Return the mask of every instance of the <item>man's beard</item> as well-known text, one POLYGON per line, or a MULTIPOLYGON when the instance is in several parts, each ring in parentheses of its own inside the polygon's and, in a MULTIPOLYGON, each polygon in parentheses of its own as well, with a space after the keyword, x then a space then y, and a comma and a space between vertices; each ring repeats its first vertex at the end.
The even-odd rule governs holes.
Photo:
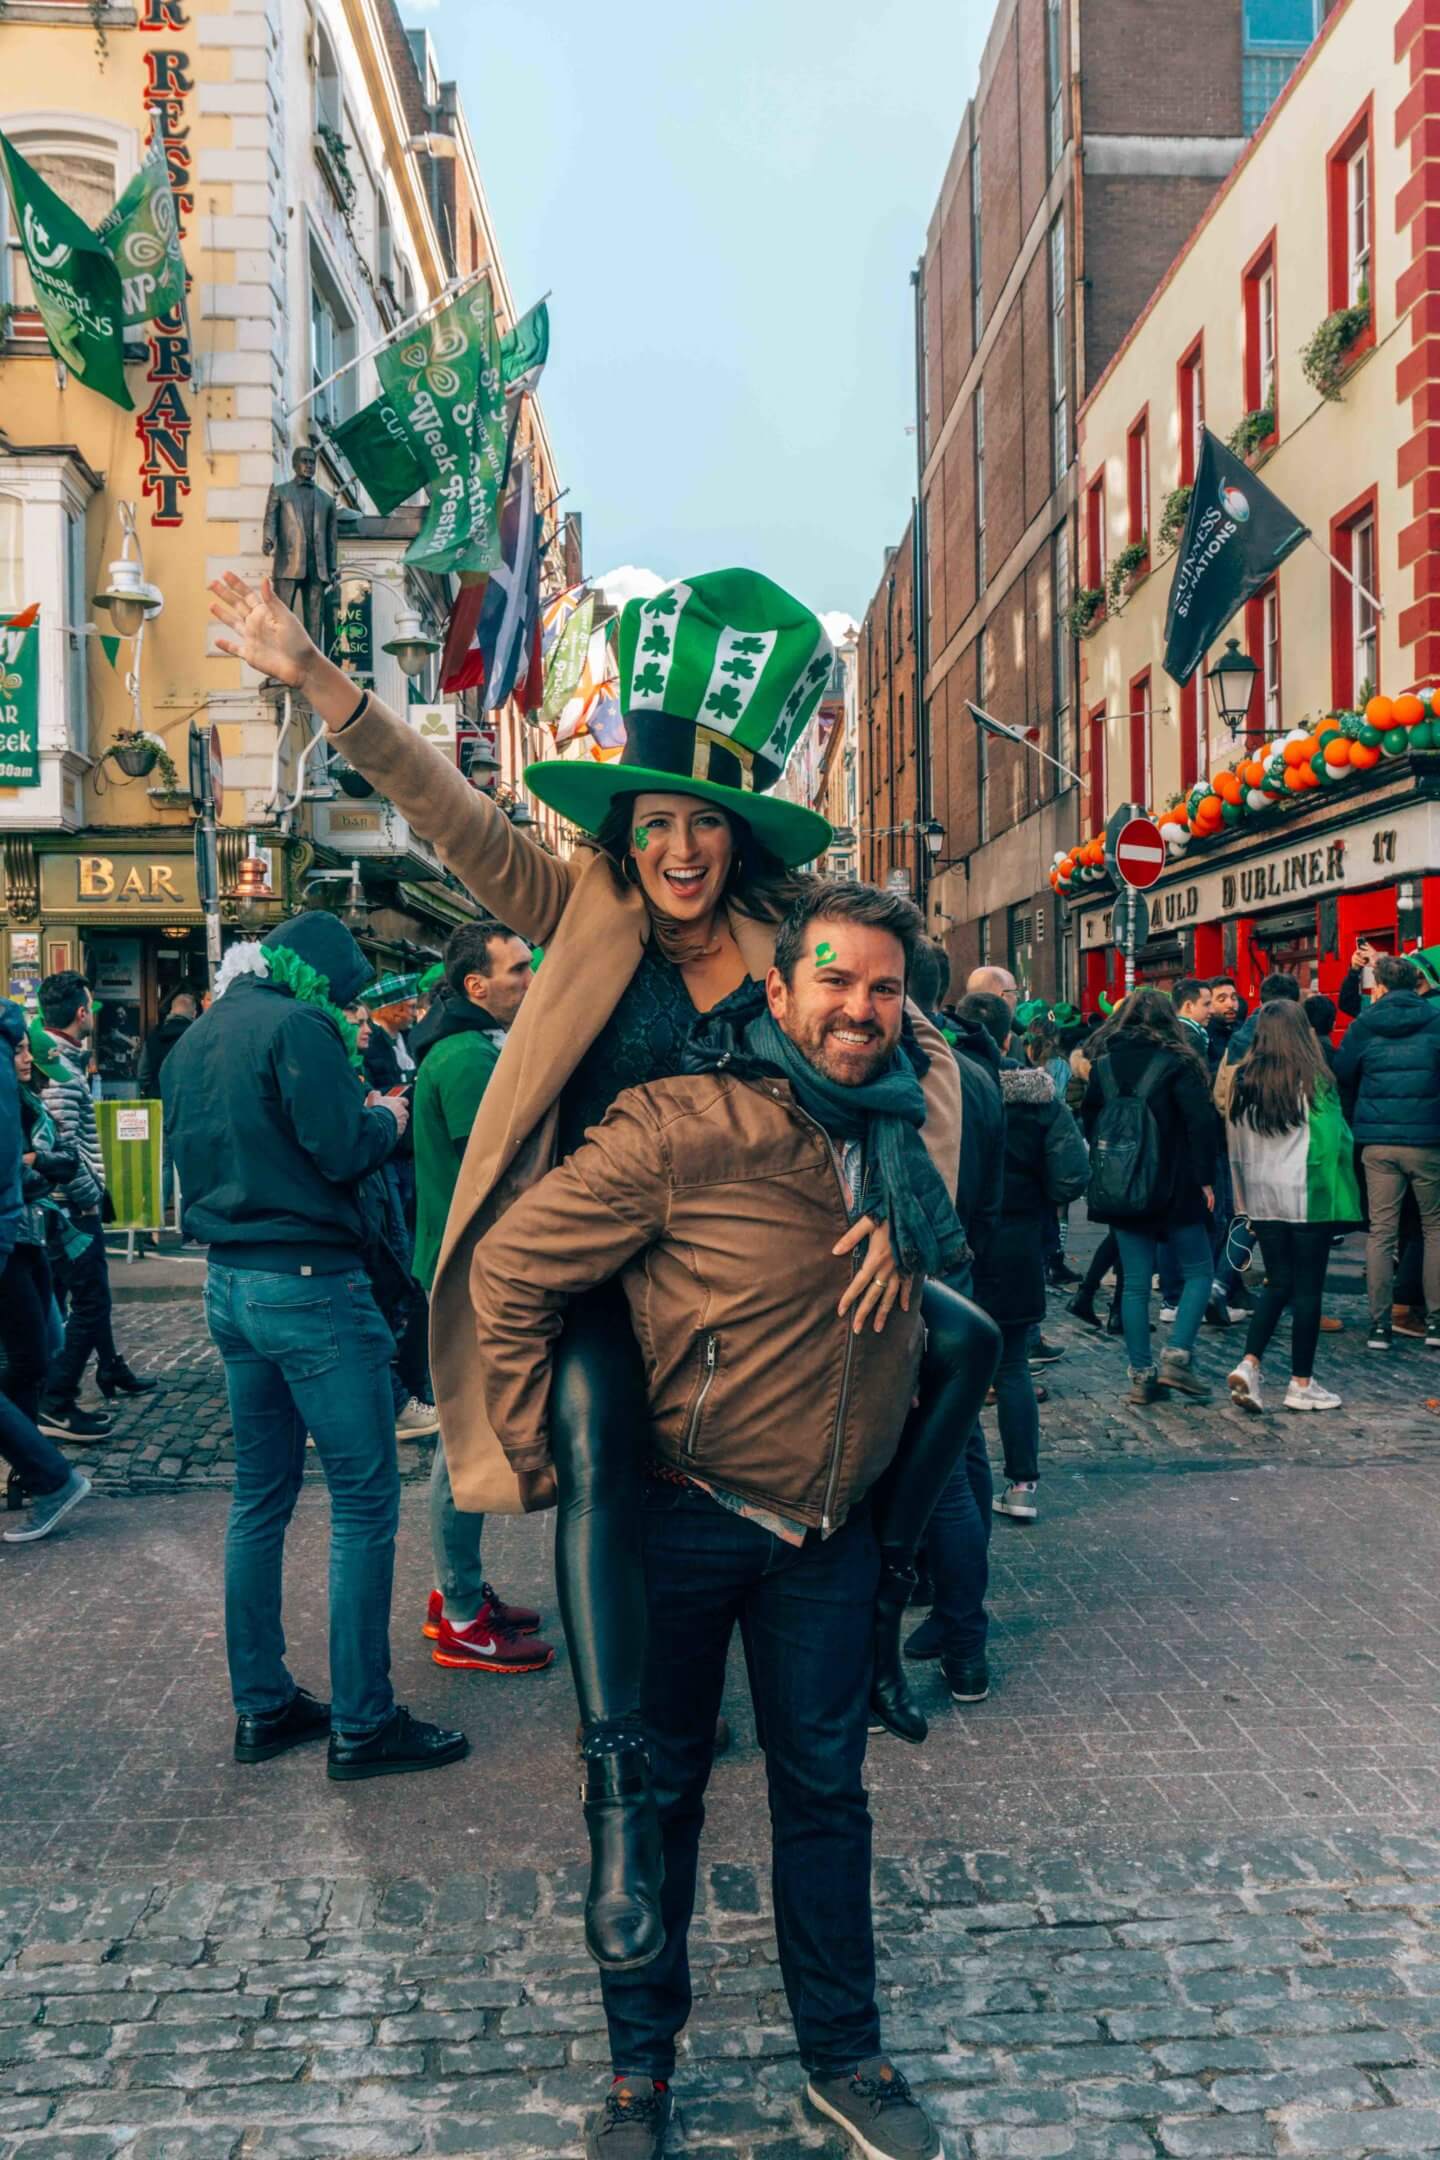
POLYGON ((872 1080, 888 1061, 894 1048, 894 1042, 871 1023, 857 1024, 833 1018, 801 1034, 793 1035, 791 1039, 809 1064, 827 1078, 841 1085, 861 1086, 872 1080), (870 1037, 869 1054, 856 1046, 839 1047, 830 1039, 841 1030, 870 1037))

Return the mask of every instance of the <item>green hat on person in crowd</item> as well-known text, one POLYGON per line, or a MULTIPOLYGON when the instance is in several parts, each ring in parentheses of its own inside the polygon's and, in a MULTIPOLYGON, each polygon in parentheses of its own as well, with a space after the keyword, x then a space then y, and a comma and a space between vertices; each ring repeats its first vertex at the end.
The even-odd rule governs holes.
POLYGON ((60 1084, 67 1076, 60 1061, 60 1053, 37 1015, 30 1022, 27 1036, 36 1075, 47 1084, 60 1084))
POLYGON ((1440 944, 1425 948, 1418 949, 1405 956, 1417 966, 1431 989, 1440 989, 1440 944))
POLYGON ((675 582, 649 600, 633 599, 624 607, 619 626, 619 694, 628 737, 618 762, 548 760, 528 766, 523 777, 530 792, 589 833, 600 831, 618 798, 643 791, 699 796, 743 819, 761 844, 790 868, 811 860, 830 844, 832 827, 816 812, 771 794, 831 679, 835 648, 816 614, 758 572, 731 568, 675 582))
POLYGON ((430 995, 445 978, 445 966, 443 961, 437 961, 418 977, 417 994, 424 996, 430 995))
POLYGON ((387 972, 360 992, 357 1001, 373 1009, 381 1009, 413 1000, 417 994, 420 979, 416 973, 387 972))

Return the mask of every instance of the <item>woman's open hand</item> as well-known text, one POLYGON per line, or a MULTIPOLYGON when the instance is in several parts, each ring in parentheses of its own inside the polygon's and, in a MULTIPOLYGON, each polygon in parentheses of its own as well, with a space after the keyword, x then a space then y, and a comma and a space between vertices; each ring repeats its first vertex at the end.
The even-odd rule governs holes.
POLYGON ((854 1308, 853 1330, 858 1334, 873 1311, 875 1332, 881 1333, 898 1297, 902 1310, 909 1310, 911 1279, 898 1273, 888 1224, 878 1222, 867 1214, 858 1220, 832 1250, 835 1256, 847 1255, 866 1239, 869 1245, 836 1310, 842 1316, 854 1308))
POLYGON ((294 688, 301 686, 313 662, 321 656, 296 615, 278 599, 269 578, 263 579, 258 592, 233 571, 211 584, 211 615, 235 634, 234 638, 222 637, 216 641, 221 651, 241 659, 262 674, 294 688))

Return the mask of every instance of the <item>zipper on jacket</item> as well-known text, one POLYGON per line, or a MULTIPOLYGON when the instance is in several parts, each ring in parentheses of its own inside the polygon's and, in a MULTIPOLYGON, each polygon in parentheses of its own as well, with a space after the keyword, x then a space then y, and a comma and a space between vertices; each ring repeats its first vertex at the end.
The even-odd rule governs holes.
MULTIPOLYGON (((831 1513, 838 1479, 844 1422, 847 1406, 856 1337, 852 1319, 847 1315, 846 1347, 842 1370, 841 1390, 833 1432, 820 1525, 822 1536, 828 1536, 833 1528, 831 1513)), ((839 1158, 832 1139, 823 1126, 797 1103, 793 1101, 795 1111, 820 1134, 828 1152, 842 1200, 846 1201, 846 1185, 839 1158)), ((862 1214, 869 1181, 869 1162, 864 1167, 857 1203, 862 1214)), ((860 1265, 859 1254, 853 1251, 850 1257, 852 1280, 860 1265)))
POLYGON ((692 1409, 683 1452, 693 1460, 702 1415, 707 1396, 713 1384, 718 1363, 719 1336, 711 1332, 706 1336, 702 1356, 702 1380, 692 1409))

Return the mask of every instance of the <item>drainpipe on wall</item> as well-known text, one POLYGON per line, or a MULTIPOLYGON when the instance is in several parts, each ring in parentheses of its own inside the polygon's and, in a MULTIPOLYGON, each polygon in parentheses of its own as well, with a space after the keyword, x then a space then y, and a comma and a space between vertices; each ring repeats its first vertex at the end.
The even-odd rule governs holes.
POLYGON ((914 701, 916 750, 916 812, 914 837, 916 892, 922 912, 928 908, 929 859, 924 842, 924 829, 933 814, 929 700, 926 686, 928 671, 928 540, 924 487, 924 470, 927 452, 925 436, 925 317, 924 256, 910 276, 914 295, 916 492, 912 525, 913 547, 913 586, 912 617, 915 638, 916 676, 914 701))

